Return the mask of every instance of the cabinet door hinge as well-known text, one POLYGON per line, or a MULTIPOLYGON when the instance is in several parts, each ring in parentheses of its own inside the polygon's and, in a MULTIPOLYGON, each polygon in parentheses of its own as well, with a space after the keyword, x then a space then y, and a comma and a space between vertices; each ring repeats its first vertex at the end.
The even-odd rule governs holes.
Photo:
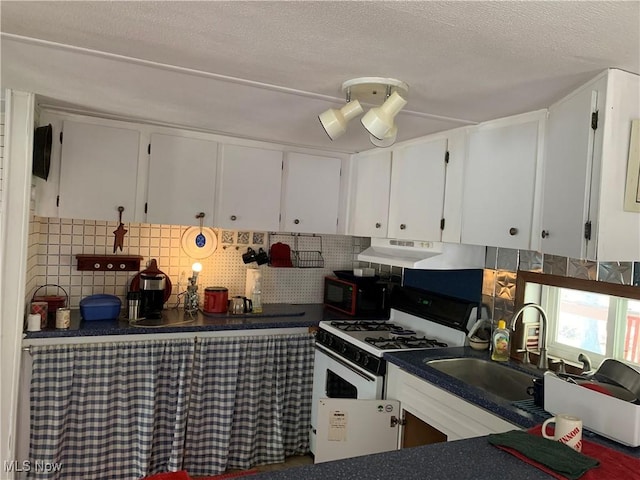
POLYGON ((56 200, 56 207, 59 207, 59 202, 60 198, 59 195, 57 195, 56 200))
POLYGON ((148 153, 150 156, 151 150, 151 145, 149 142, 148 147, 148 153))
POLYGON ((148 210, 148 204, 149 203, 145 202, 144 209, 144 213, 147 214, 148 210))
POLYGON ((446 164, 450 163, 449 162, 450 155, 449 151, 446 151, 445 154, 445 159, 444 157, 445 163, 446 164))
POLYGON ((591 127, 593 130, 597 130, 598 124, 598 111, 594 111, 596 112, 592 112, 591 119, 591 127))
POLYGON ((64 143, 63 142, 63 131, 61 131, 59 136, 60 144, 64 143))
POLYGON ((442 218, 440 222, 440 229, 443 230, 444 230, 445 226, 445 218, 442 218))
POLYGON ((587 240, 591 240, 591 237, 592 225, 591 221, 586 221, 584 227, 584 238, 587 240))
POLYGON ((400 418, 397 417, 392 415, 390 418, 390 427, 392 427, 392 428, 398 425, 402 425, 402 426, 406 425, 406 420, 404 417, 400 418))

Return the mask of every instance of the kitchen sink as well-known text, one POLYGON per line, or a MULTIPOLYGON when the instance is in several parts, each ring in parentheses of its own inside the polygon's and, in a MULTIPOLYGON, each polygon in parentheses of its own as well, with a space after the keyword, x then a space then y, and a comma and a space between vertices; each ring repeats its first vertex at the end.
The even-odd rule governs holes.
POLYGON ((465 383, 484 390, 498 397, 510 402, 532 398, 527 392, 527 387, 532 386, 535 376, 518 370, 513 369, 495 362, 476 358, 452 358, 454 359, 425 360, 426 365, 455 378, 465 383))

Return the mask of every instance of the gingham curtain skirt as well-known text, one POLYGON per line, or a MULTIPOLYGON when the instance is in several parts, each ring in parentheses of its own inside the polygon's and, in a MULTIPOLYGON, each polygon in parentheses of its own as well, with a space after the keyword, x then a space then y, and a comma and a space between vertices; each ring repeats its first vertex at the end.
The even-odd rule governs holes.
POLYGON ((306 334, 256 336, 65 345, 32 347, 30 460, 32 464, 61 465, 57 472, 30 470, 29 478, 68 479, 136 479, 158 472, 185 469, 192 475, 214 475, 231 468, 245 469, 258 464, 283 462, 285 456, 308 453, 308 427, 310 419, 313 363, 313 336, 306 334))

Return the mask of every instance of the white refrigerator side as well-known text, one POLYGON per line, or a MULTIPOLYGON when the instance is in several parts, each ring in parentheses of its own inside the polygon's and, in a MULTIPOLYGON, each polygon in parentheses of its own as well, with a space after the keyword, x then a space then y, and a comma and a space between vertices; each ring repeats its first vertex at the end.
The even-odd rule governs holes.
POLYGON ((376 400, 332 399, 328 398, 319 400, 318 406, 317 433, 315 453, 315 463, 323 462, 364 455, 396 450, 398 443, 398 433, 399 429, 397 420, 400 414, 400 405, 398 401, 390 400, 376 400))

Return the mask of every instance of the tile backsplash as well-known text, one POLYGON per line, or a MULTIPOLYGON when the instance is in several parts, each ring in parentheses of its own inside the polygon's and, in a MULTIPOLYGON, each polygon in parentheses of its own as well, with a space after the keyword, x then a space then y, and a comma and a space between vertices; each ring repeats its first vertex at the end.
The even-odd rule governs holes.
MULTIPOLYGON (((248 247, 268 250, 272 236, 267 232, 230 231, 214 229, 219 246, 210 257, 202 259, 191 258, 182 248, 182 238, 190 227, 186 226, 128 223, 122 251, 115 254, 142 255, 141 269, 145 269, 151 259, 156 259, 158 266, 170 279, 173 287, 167 308, 180 303, 179 293, 183 292, 192 273, 192 264, 197 261, 204 266, 197 279, 202 301, 204 287, 223 286, 229 288, 229 295, 244 295, 247 268, 261 268, 263 272, 262 296, 265 303, 322 303, 322 278, 334 270, 352 268, 355 253, 360 251, 360 239, 356 237, 333 235, 309 237, 302 235, 298 239, 300 249, 306 248, 304 242, 320 243, 323 268, 274 268, 266 265, 244 264, 242 258, 248 247)), ((113 254, 114 232, 118 225, 114 222, 46 218, 33 216, 30 224, 27 295, 29 302, 37 287, 47 284, 58 285, 68 291, 70 307, 76 307, 84 296, 99 293, 114 294, 125 300, 129 284, 137 272, 86 272, 77 270, 76 254, 113 254)), ((40 290, 38 294, 62 294, 55 286, 40 290)), ((277 241, 289 241, 293 248, 294 239, 292 235, 278 234, 277 241)))
POLYGON ((492 247, 487 246, 482 290, 483 300, 490 308, 494 320, 501 318, 512 318, 514 311, 515 289, 518 270, 536 272, 611 283, 640 286, 640 262, 597 262, 575 259, 531 251, 492 247))

